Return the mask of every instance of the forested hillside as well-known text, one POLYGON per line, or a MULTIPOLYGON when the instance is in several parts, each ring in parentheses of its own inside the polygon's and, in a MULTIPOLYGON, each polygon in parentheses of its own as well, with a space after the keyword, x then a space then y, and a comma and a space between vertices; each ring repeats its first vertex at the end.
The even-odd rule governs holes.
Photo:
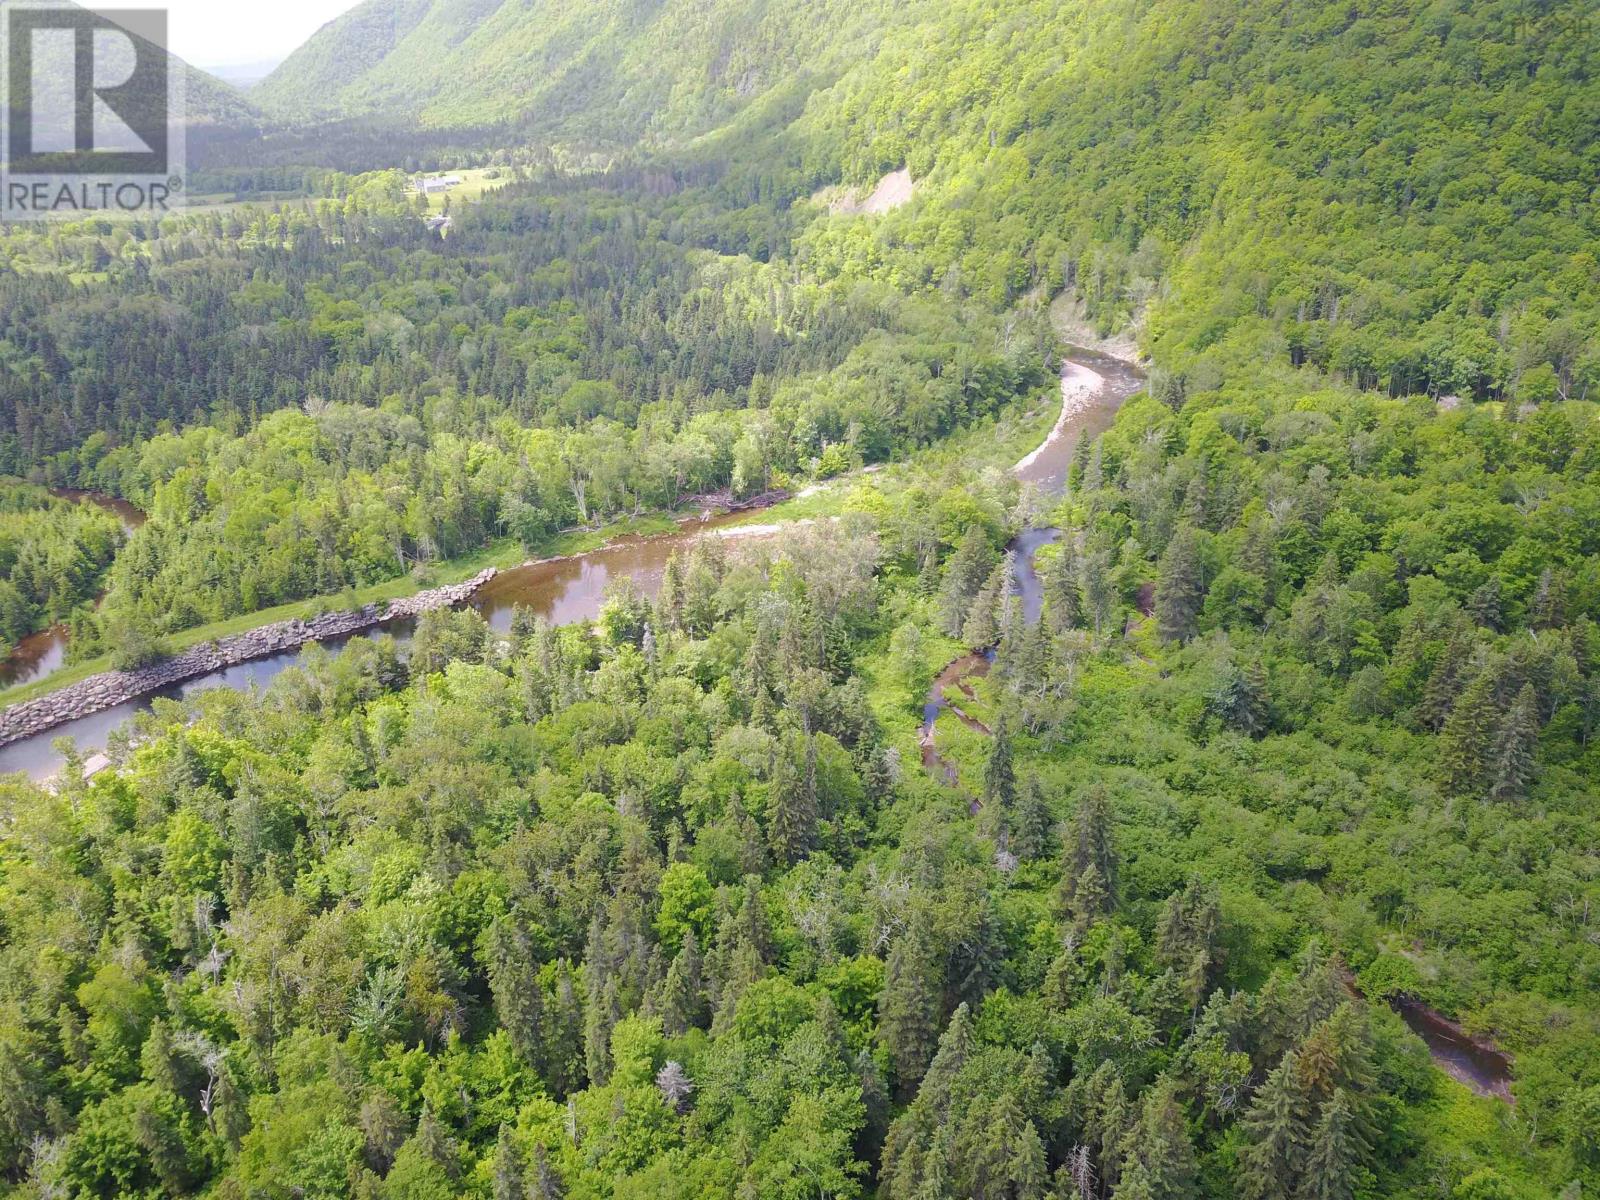
POLYGON ((151 226, 60 222, 0 236, 0 473, 120 494, 150 513, 125 545, 97 514, 17 486, 0 517, 0 635, 76 612, 74 654, 147 658, 163 638, 267 608, 520 557, 639 518, 895 462, 771 514, 806 518, 740 550, 708 538, 672 562, 654 599, 618 586, 595 622, 551 629, 525 611, 500 635, 472 611, 428 614, 405 646, 380 637, 308 655, 262 694, 207 690, 138 718, 92 779, 0 780, 0 1189, 21 1196, 882 1198, 886 1200, 1572 1200, 1600 1189, 1600 816, 1600 417, 1597 43, 1582 3, 1049 2, 665 4, 372 0, 318 33, 259 93, 288 130, 238 166, 259 184, 292 176, 304 199, 203 209, 151 226), (1121 333, 1147 354, 1148 389, 1077 446, 1064 496, 1017 483, 1012 435, 1053 421, 1064 340, 1049 315, 1078 338, 1121 333), (1392 1005, 1427 1005, 1505 1052, 1498 1098, 1446 1078, 1392 1005), (403 172, 453 139, 468 141, 484 194, 447 193, 432 224, 403 172), (302 144, 345 162, 411 145, 350 172, 260 165, 302 144), (910 200, 867 213, 840 197, 905 168, 910 200), (1037 622, 1015 593, 1042 574, 1037 622))

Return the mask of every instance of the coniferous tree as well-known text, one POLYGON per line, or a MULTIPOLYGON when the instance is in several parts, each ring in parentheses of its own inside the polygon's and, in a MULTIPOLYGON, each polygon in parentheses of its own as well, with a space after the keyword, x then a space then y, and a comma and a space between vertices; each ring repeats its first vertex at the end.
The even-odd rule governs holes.
POLYGON ((890 1057, 900 1094, 910 1097, 920 1082, 937 1047, 939 990, 928 918, 918 909, 891 950, 879 1004, 881 1033, 890 1057))
POLYGON ((989 756, 985 765, 982 799, 986 809, 994 809, 996 818, 1003 818, 1013 808, 1016 798, 1016 783, 1012 757, 1011 737, 1003 716, 994 732, 989 756))
POLYGON ((544 1071, 547 1032, 545 1028, 542 987, 526 935, 508 919, 500 919, 489 930, 490 953, 489 974, 496 1015, 524 1062, 538 1074, 544 1071))
POLYGON ((1194 636, 1204 596, 1203 572, 1198 537, 1193 527, 1185 523, 1175 532, 1160 560, 1156 592, 1156 614, 1160 636, 1167 641, 1185 641, 1194 636))
POLYGON ((961 631, 962 642, 971 650, 984 650, 994 645, 999 640, 1001 633, 999 614, 1002 599, 1010 581, 1006 562, 1002 561, 990 574, 974 598, 961 631))
POLYGON ((1062 875, 1058 895, 1058 906, 1063 916, 1082 929, 1115 907, 1116 860, 1112 844, 1110 798, 1102 786, 1095 785, 1084 793, 1069 825, 1063 849, 1062 875))
POLYGON ((1082 628, 1086 622, 1085 608, 1079 582, 1079 561, 1074 532, 1067 529, 1060 540, 1060 552, 1046 574, 1043 583, 1045 615, 1051 630, 1056 633, 1082 628))
POLYGON ((1495 671, 1485 668, 1473 678, 1452 708, 1440 734, 1438 760, 1442 786, 1448 794, 1462 797, 1483 796, 1489 782, 1486 777, 1495 747, 1495 737, 1500 718, 1494 701, 1495 671))
POLYGON ((584 1051, 587 1074, 591 1084, 599 1086, 609 1081, 612 1066, 610 1054, 611 1034, 622 1015, 618 999, 616 978, 609 973, 601 974, 597 973, 595 981, 590 983, 585 1010, 584 1037, 584 1051))
POLYGON ((1563 582, 1553 568, 1546 567, 1540 576, 1533 596, 1529 603, 1529 624, 1536 629, 1554 629, 1564 624, 1565 614, 1565 599, 1563 582))
POLYGON ((1247 1142, 1240 1155, 1241 1178, 1244 1194, 1252 1200, 1291 1200, 1301 1180, 1305 1165, 1308 1137, 1305 1119, 1307 1096, 1299 1078, 1295 1057, 1291 1053, 1270 1073, 1257 1092, 1241 1123, 1247 1142))
POLYGON ((981 526, 973 525, 968 528, 946 567, 939 608, 941 628, 950 636, 959 637, 972 611, 973 602, 994 568, 996 554, 981 526))
POLYGON ((1155 1200, 1190 1200, 1198 1194, 1197 1184, 1199 1168, 1174 1079, 1163 1077, 1154 1084, 1147 1094, 1141 1116, 1129 1139, 1122 1183, 1115 1195, 1121 1198, 1133 1188, 1133 1194, 1149 1196, 1155 1200))
POLYGON ((1535 773, 1535 753, 1539 731, 1538 706, 1532 683, 1525 683, 1500 725, 1494 749, 1494 775, 1491 791, 1492 798, 1505 804, 1522 799, 1535 773))
MULTIPOLYGON (((808 856, 816 841, 818 817, 814 790, 792 761, 792 757, 786 750, 780 750, 769 787, 768 804, 768 841, 774 855, 782 863, 791 865, 808 856)), ((813 745, 811 738, 806 737, 808 748, 813 745)))
POLYGON ((525 1195, 520 1157, 514 1144, 509 1126, 501 1123, 499 1130, 491 1171, 491 1186, 493 1200, 525 1200, 525 1195))
POLYGON ((1458 634, 1452 636, 1442 649, 1432 668, 1417 709, 1417 719, 1424 727, 1437 732, 1442 728, 1459 696, 1470 663, 1471 643, 1469 638, 1458 634))
POLYGON ((1323 1108, 1319 1119, 1312 1132, 1306 1162, 1305 1182, 1301 1193, 1305 1200, 1353 1200, 1358 1174, 1370 1150, 1360 1132, 1349 1093, 1338 1087, 1323 1108))
POLYGON ((556 1097, 567 1096, 581 1087, 585 1068, 584 1007, 578 995, 569 961, 563 957, 556 965, 554 1004, 550 1017, 545 1061, 547 1081, 556 1097))
POLYGON ((1490 575, 1487 580, 1472 592, 1463 607, 1476 625, 1496 631, 1501 629, 1504 618, 1504 606, 1501 581, 1499 575, 1490 575))
POLYGON ((541 1144, 534 1149, 533 1178, 527 1192, 529 1200, 564 1200, 566 1192, 562 1181, 548 1161, 545 1147, 541 1144))
POLYGON ((1025 861, 1046 854, 1052 838, 1051 829, 1053 818, 1044 797, 1042 785, 1036 776, 1031 774, 1025 777, 1019 792, 1015 812, 1008 824, 1011 850, 1025 861))
POLYGON ((700 997, 700 958, 692 929, 685 933, 682 947, 671 963, 661 987, 657 1010, 662 1020, 664 1032, 670 1037, 680 1036, 689 1028, 698 1024, 701 1018, 702 1004, 700 997))
POLYGON ((1116 598, 1111 573, 1111 561, 1108 552, 1102 548, 1091 551, 1084 556, 1081 563, 1082 591, 1085 603, 1096 637, 1102 636, 1112 617, 1116 598))

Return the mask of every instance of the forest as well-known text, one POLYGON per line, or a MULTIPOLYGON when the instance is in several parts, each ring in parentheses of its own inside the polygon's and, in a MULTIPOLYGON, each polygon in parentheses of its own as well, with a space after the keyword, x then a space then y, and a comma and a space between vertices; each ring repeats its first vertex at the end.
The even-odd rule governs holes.
POLYGON ((81 672, 135 664, 291 601, 336 608, 758 496, 799 492, 764 538, 696 541, 651 589, 614 585, 597 620, 553 628, 527 610, 498 633, 470 608, 303 656, 267 688, 160 697, 111 737, 103 770, 70 744, 56 779, 0 776, 0 1196, 555 1200, 731 1197, 788 1200, 1574 1200, 1600 1190, 1600 759, 1600 306, 1596 54, 1576 3, 1073 3, 465 4, 369 0, 308 42, 257 95, 223 100, 193 178, 216 195, 160 222, 63 221, 0 229, 0 646, 65 621, 81 672), (1141 360, 1145 386, 1076 446, 1062 491, 1018 483, 1012 439, 1054 421, 1062 362, 1101 340, 1141 360), (1506 1057, 1506 1086, 1487 1096, 1446 1075, 1405 1017, 1421 1005, 1506 1057), (483 195, 447 195, 434 223, 410 176, 422 166, 484 172, 483 195), (48 488, 119 496, 148 514, 137 530, 48 488), (878 213, 849 202, 904 167, 911 198, 878 213))
POLYGON ((1332 390, 1298 401, 1220 394, 1181 409, 1139 398, 1077 463, 1036 626, 1007 598, 1005 545, 1029 501, 1010 480, 970 481, 958 463, 856 487, 828 527, 796 527, 774 547, 729 551, 710 541, 672 565, 655 604, 621 588, 592 628, 519 620, 503 639, 469 611, 426 617, 404 659, 384 640, 308 656, 259 699, 222 689, 143 717, 110 776, 53 790, 8 785, 5 949, 15 1005, 4 1039, 6 1151, 38 1187, 86 1195, 838 1196, 1540 1196, 1593 1181, 1600 1141, 1593 900, 1594 521, 1600 430, 1587 406, 1552 407, 1526 419, 1332 390), (1470 1016, 1517 1055, 1516 1118, 1445 1080, 1382 999, 1403 993, 1470 1016), (955 648, 998 640, 974 707, 996 734, 942 745, 960 768, 953 788, 918 764, 917 723, 931 673, 955 648))
POLYGON ((64 620, 98 594, 106 571, 125 537, 118 517, 92 504, 56 498, 41 488, 0 482, 0 657, 9 652, 9 646, 27 634, 64 620))

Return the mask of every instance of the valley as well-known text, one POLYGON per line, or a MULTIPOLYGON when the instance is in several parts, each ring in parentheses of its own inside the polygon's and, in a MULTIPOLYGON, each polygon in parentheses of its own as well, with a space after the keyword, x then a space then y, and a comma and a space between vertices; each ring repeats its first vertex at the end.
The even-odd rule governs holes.
MULTIPOLYGON (((264 78, 241 90, 169 57, 187 88, 188 209, 157 219, 15 221, 0 232, 0 1199, 290 1200, 1571 1200, 1600 1191, 1600 176, 1600 64, 1580 0, 1358 3, 888 0, 367 0, 339 9, 264 78)), ((207 62, 250 62, 257 47, 210 45, 207 62)))

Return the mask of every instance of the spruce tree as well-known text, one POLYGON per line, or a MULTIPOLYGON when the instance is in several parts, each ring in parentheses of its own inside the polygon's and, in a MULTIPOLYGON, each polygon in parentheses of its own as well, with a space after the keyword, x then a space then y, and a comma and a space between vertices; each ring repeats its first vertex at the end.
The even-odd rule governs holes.
POLYGON ((1011 737, 1003 717, 995 730, 989 756, 985 766, 982 798, 986 809, 993 809, 996 818, 1002 818, 1012 809, 1016 798, 1016 784, 1013 763, 1011 737))
POLYGON ((1529 624, 1536 629, 1556 629, 1565 623, 1565 591, 1562 580, 1552 568, 1547 567, 1541 574, 1529 606, 1529 624))
POLYGON ((1499 575, 1491 575, 1484 583, 1474 590, 1465 603, 1465 609, 1475 624, 1496 631, 1500 630, 1504 618, 1502 586, 1499 575))
POLYGON ((1046 574, 1043 585, 1046 618, 1051 631, 1057 633, 1081 628, 1086 624, 1084 606, 1079 580, 1079 562, 1074 532, 1067 530, 1060 541, 1060 552, 1046 574))
POLYGON ((1442 787, 1448 795, 1463 797, 1483 796, 1500 719, 1494 700, 1495 671, 1484 668, 1473 678, 1452 708, 1439 737, 1438 765, 1442 787))
POLYGON ((489 974, 496 1015, 524 1062, 538 1074, 544 1071, 546 1038, 543 1003, 543 990, 527 937, 509 918, 501 918, 489 930, 489 974))
POLYGON ((1193 527, 1186 524, 1179 527, 1168 544, 1159 564, 1156 594, 1156 614, 1160 636, 1167 641, 1185 641, 1194 636, 1204 594, 1202 567, 1198 537, 1193 527))
POLYGON ((1050 843, 1053 817, 1044 798, 1042 786, 1036 776, 1030 775, 1025 778, 1019 793, 1014 815, 1008 823, 1011 850, 1024 860, 1036 858, 1045 854, 1050 843))
POLYGON ((941 628, 950 636, 959 637, 972 609, 972 602, 993 569, 996 555, 985 531, 979 526, 973 525, 966 530, 960 543, 946 565, 944 582, 941 590, 939 607, 941 628))
POLYGON ((957 1007, 944 1033, 940 1036, 937 1049, 921 1082, 917 1097, 918 1104, 932 1109, 943 1119, 948 1112, 955 1080, 970 1059, 975 1049, 969 1006, 964 1002, 957 1007))
POLYGON ((1165 1075, 1148 1090, 1140 1119, 1130 1138, 1124 1178, 1116 1194, 1122 1197, 1130 1185, 1137 1189, 1148 1188, 1147 1194, 1159 1200, 1190 1200, 1198 1194, 1197 1185, 1199 1168, 1175 1081, 1165 1075))
POLYGON ((1294 1195, 1304 1170, 1308 1138, 1304 1115, 1308 1099, 1299 1080, 1295 1057, 1290 1053, 1268 1076, 1257 1092, 1240 1125, 1247 1142, 1240 1154, 1242 1193, 1250 1200, 1290 1200, 1294 1195))
POLYGON ((1353 1105, 1348 1092, 1338 1087, 1324 1107, 1312 1135, 1306 1161, 1305 1181, 1301 1194, 1304 1200, 1353 1200, 1357 1173, 1369 1151, 1358 1129, 1353 1105))
POLYGON ((1500 726, 1495 746, 1494 761, 1494 776, 1491 792, 1492 799, 1504 803, 1511 803, 1522 799, 1535 773, 1535 757, 1539 728, 1537 700, 1531 683, 1525 683, 1500 726))
POLYGON ((584 1035, 584 1049, 586 1068, 591 1085, 602 1086, 609 1081, 611 1071, 610 1044, 612 1031, 621 1016, 615 977, 609 974, 600 975, 590 983, 585 1012, 584 1035))
POLYGON ((787 750, 780 750, 768 793, 768 842, 776 858, 788 866, 806 857, 815 844, 818 818, 814 796, 787 750))
POLYGON ((541 1144, 536 1146, 534 1151, 533 1176, 528 1192, 529 1200, 565 1200, 565 1188, 560 1178, 548 1162, 545 1147, 541 1144))
POLYGON ((1432 668, 1416 711, 1417 720, 1423 727, 1437 732, 1442 728, 1460 694, 1463 679, 1469 667, 1472 643, 1468 637, 1458 634, 1452 636, 1441 651, 1432 668))
POLYGON ((904 933, 897 939, 889 955, 884 986, 879 1003, 881 1035, 889 1054, 901 1096, 910 1097, 922 1079, 937 1046, 939 994, 929 920, 921 911, 914 913, 904 933))
POLYGON ((570 962, 563 957, 556 965, 554 1005, 550 1015, 549 1032, 546 1049, 546 1080, 557 1098, 565 1097, 583 1086, 584 1060, 584 1011, 574 981, 570 962))
POLYGON ((491 1169, 491 1184, 493 1200, 525 1200, 520 1157, 512 1140, 510 1127, 503 1122, 499 1128, 495 1152, 491 1169))
POLYGON ((973 600, 961 632, 962 641, 970 650, 984 650, 994 645, 1000 638, 999 611, 1004 593, 1009 585, 1010 579, 1004 560, 993 569, 973 600))
POLYGON ((1111 573, 1111 565, 1109 553, 1101 548, 1084 555, 1081 566, 1083 599, 1096 636, 1102 636, 1112 616, 1116 598, 1111 573))
POLYGON ((1112 844, 1110 799, 1103 787, 1096 785, 1084 793, 1070 822, 1063 850, 1062 875, 1058 893, 1058 906, 1063 917, 1083 929, 1114 907, 1116 862, 1112 844))

